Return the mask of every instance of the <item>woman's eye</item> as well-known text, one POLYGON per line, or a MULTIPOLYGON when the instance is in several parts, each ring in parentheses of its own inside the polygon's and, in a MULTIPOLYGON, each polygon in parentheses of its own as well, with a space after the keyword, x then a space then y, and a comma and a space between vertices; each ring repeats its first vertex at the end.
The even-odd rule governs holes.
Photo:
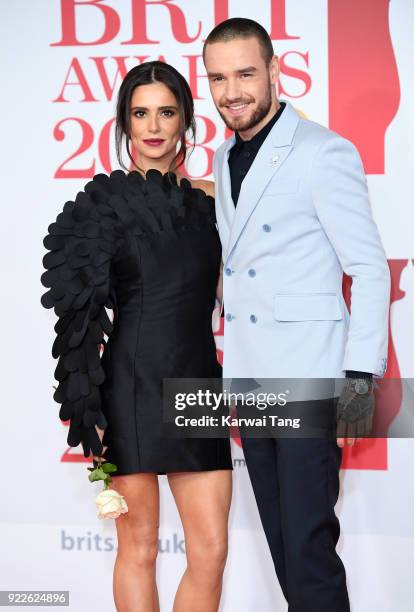
POLYGON ((139 110, 134 112, 134 116, 139 117, 137 118, 142 118, 145 114, 145 112, 143 111, 139 111, 139 110))
POLYGON ((172 117, 174 115, 174 111, 172 110, 167 109, 163 111, 162 114, 167 117, 172 117))

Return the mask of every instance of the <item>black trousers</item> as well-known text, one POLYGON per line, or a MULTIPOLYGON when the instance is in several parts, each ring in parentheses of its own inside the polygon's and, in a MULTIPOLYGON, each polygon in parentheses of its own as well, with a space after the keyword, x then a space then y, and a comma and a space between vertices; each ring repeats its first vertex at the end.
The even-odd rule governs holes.
POLYGON ((248 470, 262 523, 273 560, 278 579, 289 606, 289 612, 350 612, 346 581, 345 568, 335 549, 340 535, 339 521, 334 511, 339 492, 339 471, 343 452, 337 445, 335 438, 269 438, 265 439, 242 437, 242 445, 248 470))

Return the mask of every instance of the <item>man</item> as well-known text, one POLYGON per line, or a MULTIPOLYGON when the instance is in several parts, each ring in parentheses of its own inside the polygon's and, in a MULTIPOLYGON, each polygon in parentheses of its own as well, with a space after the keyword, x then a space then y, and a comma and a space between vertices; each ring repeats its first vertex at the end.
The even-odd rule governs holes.
POLYGON ((217 221, 223 248, 225 324, 223 378, 250 378, 345 379, 337 407, 338 427, 336 437, 291 439, 242 437, 243 448, 257 504, 281 588, 292 612, 350 612, 344 566, 335 549, 341 531, 334 510, 339 491, 339 473, 343 446, 371 430, 373 409, 372 376, 383 377, 386 368, 390 277, 387 261, 370 208, 361 158, 352 143, 322 126, 300 117, 289 102, 278 101, 275 88, 280 68, 269 37, 261 25, 249 19, 235 18, 220 23, 206 38, 203 54, 213 100, 224 122, 236 133, 215 152, 214 163, 217 221), (353 278, 350 317, 342 295, 343 271, 353 278))

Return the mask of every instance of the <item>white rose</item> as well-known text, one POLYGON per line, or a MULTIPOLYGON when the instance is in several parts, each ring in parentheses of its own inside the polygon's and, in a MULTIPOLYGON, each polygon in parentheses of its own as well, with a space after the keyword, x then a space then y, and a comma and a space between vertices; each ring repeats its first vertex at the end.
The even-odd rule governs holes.
POLYGON ((118 518, 122 513, 126 513, 128 509, 126 502, 123 496, 113 489, 105 489, 96 497, 96 504, 98 511, 98 518, 102 519, 105 518, 118 518))

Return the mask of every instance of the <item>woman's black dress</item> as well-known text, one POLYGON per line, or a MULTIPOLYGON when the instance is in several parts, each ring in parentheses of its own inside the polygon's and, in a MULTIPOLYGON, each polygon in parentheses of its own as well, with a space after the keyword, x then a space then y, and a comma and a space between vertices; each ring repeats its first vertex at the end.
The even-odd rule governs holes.
POLYGON ((144 472, 196 471, 232 468, 229 438, 174 438, 163 435, 162 382, 164 378, 221 377, 221 368, 217 361, 211 318, 214 305, 221 255, 220 243, 215 223, 214 200, 184 178, 178 186, 175 174, 162 174, 155 170, 148 171, 145 180, 137 171, 126 174, 118 169, 109 175, 98 174, 78 193, 75 202, 68 202, 49 228, 43 244, 49 251, 42 260, 47 271, 42 275, 42 284, 51 289, 42 296, 42 306, 54 309, 58 318, 52 355, 59 358, 54 377, 60 382, 53 398, 61 405, 59 417, 70 422, 67 442, 71 446, 82 444, 85 457, 102 454, 102 447, 94 425, 105 428, 103 445, 108 447, 104 457, 118 466, 117 475, 144 472), (112 324, 105 307, 115 311, 112 324), (103 343, 105 351, 100 359, 100 348, 103 343), (104 333, 109 337, 105 344, 104 333))

